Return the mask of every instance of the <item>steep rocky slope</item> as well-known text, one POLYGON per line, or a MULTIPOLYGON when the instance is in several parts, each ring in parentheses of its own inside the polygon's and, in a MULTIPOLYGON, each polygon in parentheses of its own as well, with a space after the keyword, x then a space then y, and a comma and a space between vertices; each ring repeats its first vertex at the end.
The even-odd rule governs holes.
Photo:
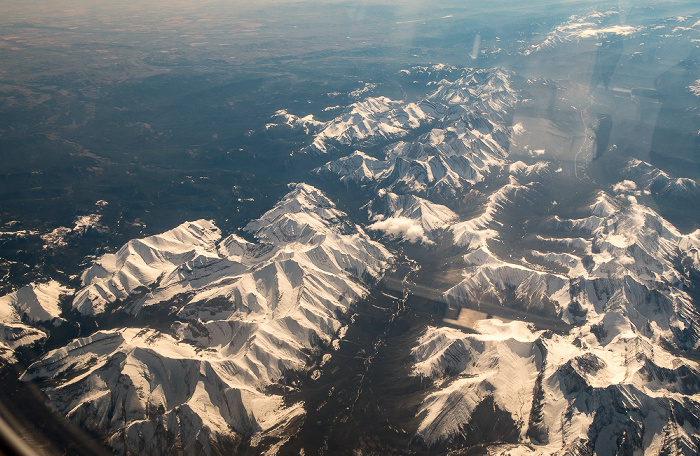
POLYGON ((252 436, 253 447, 261 436, 284 438, 284 429, 304 414, 303 403, 285 404, 281 395, 268 393, 266 387, 281 381, 286 371, 303 370, 321 346, 328 346, 338 336, 342 325, 338 319, 378 279, 393 257, 346 218, 324 194, 309 185, 299 184, 272 209, 246 227, 254 242, 233 234, 218 242, 219 230, 209 221, 189 222, 163 234, 129 242, 119 252, 101 257, 83 275, 84 287, 75 294, 74 309, 89 314, 132 314, 135 318, 161 315, 161 324, 102 330, 48 353, 28 368, 22 379, 43 383, 48 397, 72 420, 91 430, 109 436, 110 445, 120 453, 157 454, 225 454, 252 436))

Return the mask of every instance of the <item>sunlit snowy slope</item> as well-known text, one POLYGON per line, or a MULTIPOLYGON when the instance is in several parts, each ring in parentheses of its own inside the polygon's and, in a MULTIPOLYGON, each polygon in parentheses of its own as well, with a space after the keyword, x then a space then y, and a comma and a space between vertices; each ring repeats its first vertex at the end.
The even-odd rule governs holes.
MULTIPOLYGON (((237 232, 225 234, 210 220, 195 220, 160 234, 129 241, 116 252, 99 257, 83 272, 76 292, 58 283, 37 284, 0 299, 0 312, 4 315, 0 351, 11 362, 21 346, 40 347, 53 326, 69 319, 96 322, 98 329, 43 354, 26 369, 21 379, 37 382, 60 412, 105 439, 118 454, 230 454, 240 450, 285 454, 304 446, 296 440, 306 419, 323 424, 296 394, 306 385, 285 381, 294 372, 309 372, 325 349, 342 350, 341 340, 356 320, 355 309, 377 287, 380 298, 400 304, 385 324, 388 329, 408 311, 412 292, 430 302, 402 336, 405 382, 414 382, 410 405, 398 399, 385 414, 404 423, 402 451, 431 454, 485 447, 494 454, 696 454, 700 447, 700 373, 696 359, 700 342, 696 279, 700 276, 700 232, 683 233, 648 204, 655 194, 694 200, 698 184, 633 158, 613 162, 606 171, 612 182, 587 176, 577 157, 540 153, 514 154, 510 146, 527 126, 513 123, 514 112, 530 105, 520 91, 528 84, 509 71, 433 66, 407 69, 399 74, 422 93, 405 101, 370 95, 343 107, 332 107, 335 117, 326 121, 279 110, 259 134, 303 136, 305 142, 291 157, 308 154, 328 162, 310 171, 309 180, 352 191, 358 214, 344 214, 325 192, 305 183, 290 184, 288 193, 272 208, 237 232), (390 276, 400 255, 416 256, 404 260, 432 267, 415 273, 415 283, 390 276), (385 292, 390 284, 399 283, 397 293, 385 292), (444 320, 446 310, 459 317, 444 320)), ((583 34, 611 33, 576 18, 528 52, 539 52, 583 34)), ((387 328, 354 355, 367 370, 386 344, 387 328)), ((375 393, 361 385, 368 373, 363 372, 358 389, 337 394, 355 397, 375 393)), ((584 140, 581 149, 591 157, 595 141, 584 140)))
POLYGON ((234 234, 220 240, 220 232, 210 221, 189 222, 163 234, 129 242, 116 253, 101 257, 83 274, 84 288, 76 292, 72 307, 85 314, 132 314, 128 327, 99 331, 48 354, 28 368, 23 379, 47 383, 46 394, 70 419, 95 432, 108 435, 111 446, 120 453, 169 454, 179 448, 187 454, 220 454, 238 446, 243 438, 261 434, 283 437, 285 428, 304 412, 302 403, 285 404, 282 395, 268 393, 265 388, 281 380, 286 370, 303 370, 316 351, 336 339, 342 326, 338 318, 375 283, 393 258, 385 248, 370 239, 319 190, 304 184, 293 184, 290 193, 272 209, 246 226, 251 241, 234 234))

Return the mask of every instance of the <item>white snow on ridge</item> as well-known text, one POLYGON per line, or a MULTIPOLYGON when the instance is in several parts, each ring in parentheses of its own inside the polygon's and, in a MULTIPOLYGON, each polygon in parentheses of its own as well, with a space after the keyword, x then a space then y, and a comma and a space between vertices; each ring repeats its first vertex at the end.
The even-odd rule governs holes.
POLYGON ((538 271, 525 264, 508 263, 492 254, 485 243, 475 243, 466 257, 465 280, 446 292, 446 299, 453 304, 508 303, 514 299, 526 309, 550 309, 551 315, 576 324, 567 335, 558 336, 519 322, 503 323, 497 318, 478 321, 474 335, 448 328, 428 328, 413 349, 415 375, 432 378, 438 388, 425 398, 419 409, 423 418, 417 433, 429 446, 465 433, 477 406, 490 397, 499 410, 508 412, 517 424, 523 451, 539 454, 557 454, 564 450, 610 452, 609 444, 628 432, 637 432, 645 438, 633 444, 649 454, 694 454, 699 449, 693 437, 700 429, 680 416, 694 416, 700 392, 700 371, 696 362, 670 354, 662 345, 690 349, 698 347, 700 317, 682 284, 683 280, 675 266, 680 258, 688 268, 700 269, 698 232, 684 236, 655 212, 628 196, 615 198, 600 191, 588 208, 591 216, 577 220, 552 219, 552 230, 562 237, 537 237, 541 242, 573 253, 532 252, 533 256, 565 267, 567 274, 538 271), (677 444, 687 449, 674 453, 677 444))
MULTIPOLYGON (((326 151, 335 145, 394 141, 374 157, 359 150, 314 170, 361 186, 375 197, 365 205, 372 229, 411 242, 431 245, 447 232, 464 255, 464 264, 449 274, 462 273, 462 281, 444 293, 449 305, 483 306, 469 324, 472 334, 449 328, 427 327, 412 349, 412 374, 433 380, 417 410, 417 437, 430 447, 468 433, 476 410, 481 406, 481 418, 510 416, 519 444, 489 447, 490 454, 613 454, 633 449, 648 454, 698 454, 700 378, 697 363, 668 352, 700 348, 700 316, 686 288, 688 270, 700 271, 700 231, 685 236, 652 210, 638 203, 633 194, 652 185, 693 194, 691 181, 673 178, 639 161, 611 191, 596 193, 571 219, 567 208, 551 207, 558 216, 537 219, 520 255, 501 254, 500 241, 507 249, 516 207, 526 200, 536 205, 553 167, 546 163, 508 162, 508 140, 516 129, 504 125, 516 96, 505 73, 498 71, 455 71, 442 65, 424 71, 448 75, 427 85, 436 90, 415 105, 378 96, 354 104, 329 123, 278 112, 281 123, 315 137, 311 150, 326 151), (489 180, 476 188, 489 193, 479 215, 461 222, 455 212, 441 204, 459 196, 467 204, 482 200, 474 186, 491 175, 508 180, 496 191, 489 180), (537 324, 486 316, 498 306, 512 306, 510 318, 525 311, 539 325, 569 332, 563 335, 536 330, 537 324), (420 126, 428 133, 407 135, 420 126)), ((269 386, 293 389, 279 383, 291 369, 302 371, 328 347, 337 350, 348 328, 339 318, 379 280, 393 255, 373 241, 320 191, 306 184, 291 184, 289 193, 261 217, 223 239, 212 222, 200 220, 150 238, 131 241, 115 254, 105 255, 83 274, 84 286, 75 297, 74 308, 97 316, 117 311, 149 319, 162 313, 175 321, 162 331, 144 327, 105 329, 47 354, 26 371, 24 379, 43 381, 54 404, 74 421, 110 437, 113 448, 120 453, 215 453, 218 447, 236 448, 242 437, 249 437, 254 452, 259 442, 279 438, 268 453, 276 452, 305 413, 304 404, 287 402, 281 394, 269 393, 269 386)), ((8 324, 6 340, 22 344, 43 339, 47 334, 8 324)), ((612 33, 600 20, 611 12, 581 20, 564 31, 612 33)), ((11 356, 12 346, 0 343, 0 356, 11 356)), ((506 418, 494 426, 511 426, 506 418)))
POLYGON ((384 160, 378 160, 359 152, 332 162, 313 171, 318 174, 330 174, 337 175, 341 181, 373 185, 389 190, 425 194, 454 195, 464 188, 477 182, 483 181, 485 175, 489 173, 491 168, 502 163, 503 151, 500 145, 491 138, 474 136, 473 132, 465 132, 459 135, 453 131, 435 129, 419 138, 417 142, 397 142, 388 149, 384 160))
MULTIPOLYGON (((396 141, 375 158, 358 151, 315 170, 374 191, 377 197, 368 205, 371 227, 410 241, 429 244, 435 226, 450 228, 456 245, 467 249, 462 281, 444 294, 448 304, 480 306, 484 313, 499 306, 513 306, 517 312, 529 312, 533 322, 571 332, 562 336, 535 330, 534 324, 490 318, 468 326, 479 334, 467 334, 450 328, 429 328, 414 346, 413 373, 435 381, 416 414, 421 417, 416 436, 430 447, 473 431, 469 426, 479 405, 495 417, 507 411, 523 445, 503 446, 503 454, 614 454, 620 441, 649 454, 671 454, 676 445, 687 449, 684 454, 697 454, 699 378, 697 363, 671 354, 664 346, 680 350, 698 349, 700 338, 700 316, 683 284, 685 280, 676 265, 698 269, 699 233, 684 236, 652 210, 638 203, 632 194, 650 189, 692 196, 696 186, 691 180, 675 179, 645 163, 632 166, 613 189, 617 197, 599 191, 583 209, 583 218, 550 217, 535 238, 535 244, 518 258, 496 256, 496 243, 488 242, 510 229, 507 213, 520 202, 538 197, 539 177, 553 177, 549 164, 508 163, 507 141, 521 128, 504 126, 509 108, 517 97, 505 76, 475 72, 454 80, 428 81, 436 90, 425 98, 437 108, 431 130, 415 139, 396 141), (509 182, 488 196, 481 215, 464 221, 438 216, 431 223, 413 207, 431 207, 430 198, 464 197, 468 188, 492 175, 509 176, 509 182)), ((573 19, 550 37, 552 42, 583 39, 604 35, 637 33, 641 28, 617 25, 608 20, 614 12, 573 19)))
POLYGON ((244 229, 260 239, 275 244, 281 244, 296 241, 302 243, 307 243, 316 235, 331 229, 331 226, 336 225, 345 214, 335 208, 335 204, 328 199, 322 192, 307 184, 290 184, 291 191, 276 204, 274 208, 268 211, 258 219, 250 222, 244 229))
POLYGON ((574 15, 569 17, 568 21, 554 28, 547 36, 543 42, 533 45, 522 53, 526 55, 536 52, 552 48, 561 43, 569 41, 613 35, 628 36, 638 33, 644 29, 640 26, 634 26, 626 24, 615 24, 616 20, 620 13, 616 11, 610 11, 606 12, 593 12, 585 16, 580 16, 574 15))
POLYGON ((429 445, 462 433, 477 405, 488 396, 493 396, 498 407, 511 413, 515 421, 528 422, 532 401, 533 385, 538 373, 536 358, 537 350, 535 342, 536 338, 521 321, 504 325, 494 321, 488 323, 496 329, 495 333, 486 332, 482 335, 467 336, 464 332, 448 328, 428 327, 412 352, 416 361, 413 374, 418 376, 440 378, 458 373, 458 378, 445 387, 427 396, 419 408, 425 415, 416 433, 429 445), (499 331, 501 326, 506 331, 499 331))
POLYGON ((377 197, 365 206, 368 211, 369 219, 373 221, 367 228, 371 230, 380 230, 391 236, 401 237, 410 242, 420 242, 431 244, 431 233, 439 229, 447 228, 449 223, 457 219, 457 215, 447 207, 413 195, 398 195, 382 189, 378 192, 377 197))
POLYGON ((356 145, 371 142, 394 140, 401 138, 419 127, 443 123, 461 135, 475 126, 470 124, 469 114, 485 115, 497 118, 503 114, 505 109, 515 103, 515 96, 505 72, 498 70, 472 70, 468 72, 456 72, 458 77, 451 81, 443 79, 437 83, 437 89, 423 99, 416 102, 400 100, 392 100, 384 96, 370 97, 352 104, 346 108, 344 113, 325 123, 319 123, 309 116, 301 118, 289 114, 283 110, 278 112, 279 123, 266 125, 268 129, 278 125, 286 125, 302 129, 313 136, 312 143, 301 151, 305 153, 324 153, 333 148, 333 142, 345 145, 356 145))
POLYGON ((700 230, 697 230, 687 235, 682 238, 679 244, 680 249, 690 261, 695 270, 700 272, 700 230))
POLYGON ((660 338, 691 348, 699 342, 697 335, 686 340, 678 339, 678 332, 700 321, 688 295, 679 284, 683 281, 674 267, 678 250, 686 253, 694 264, 693 251, 695 245, 693 235, 683 236, 671 225, 653 211, 633 200, 613 198, 601 192, 589 208, 591 215, 583 219, 571 220, 552 219, 552 228, 562 234, 562 240, 539 238, 547 243, 558 243, 579 250, 576 254, 550 254, 532 251, 533 257, 561 266, 567 271, 563 275, 534 269, 528 264, 503 261, 491 253, 485 240, 496 234, 490 233, 488 211, 482 217, 453 226, 456 242, 464 242, 472 251, 464 257, 468 266, 463 282, 446 292, 447 299, 457 303, 461 301, 478 302, 484 299, 501 304, 513 290, 516 298, 525 307, 543 305, 555 315, 560 314, 567 321, 574 322, 575 317, 566 312, 573 299, 587 312, 588 318, 608 312, 613 304, 623 306, 625 315, 639 330, 649 337, 660 338), (656 297, 650 304, 651 296, 658 287, 670 288, 676 291, 656 297), (656 323, 652 330, 644 329, 647 321, 656 323), (572 233, 583 237, 572 238, 572 233), (610 291, 601 295, 602 289, 610 291))
MULTIPOLYGON (((456 79, 451 81, 444 79, 438 82, 436 90, 417 104, 422 111, 431 113, 422 123, 412 124, 412 128, 422 125, 434 125, 431 130, 412 141, 398 141, 387 147, 383 158, 373 158, 359 151, 313 170, 318 174, 329 174, 337 176, 342 182, 354 182, 361 185, 369 185, 395 193, 404 194, 410 193, 431 196, 452 197, 485 178, 493 168, 502 166, 507 153, 506 148, 512 133, 511 128, 503 126, 504 117, 517 100, 514 89, 510 86, 509 75, 501 70, 471 70, 460 73, 456 79)), ((335 132, 330 136, 341 142, 342 134, 335 132)), ((314 140, 320 144, 326 144, 319 134, 314 140)), ((375 111, 387 112, 388 108, 375 107, 375 111)), ((409 109, 413 105, 409 104, 401 109, 409 109)))
POLYGON ((389 169, 390 163, 386 161, 376 159, 360 151, 355 151, 350 155, 328 163, 322 167, 313 171, 318 174, 327 173, 338 175, 341 182, 354 182, 361 185, 375 183, 387 175, 389 169))
POLYGON ((28 346, 44 340, 49 336, 45 332, 31 326, 26 323, 49 322, 60 318, 61 310, 59 306, 60 295, 68 294, 73 291, 55 281, 38 284, 31 284, 0 298, 0 357, 11 363, 16 361, 14 352, 18 347, 28 346))
POLYGON ((18 362, 14 351, 21 347, 30 346, 44 341, 48 338, 48 334, 43 331, 28 325, 17 323, 4 323, 0 325, 0 359, 9 364, 13 364, 18 362))
POLYGON ((692 95, 699 96, 700 98, 700 79, 698 79, 688 86, 688 89, 694 94, 692 95))
POLYGON ((113 311, 102 303, 113 302, 123 311, 138 315, 176 314, 177 320, 166 334, 152 329, 130 328, 102 331, 49 353, 27 369, 24 380, 62 379, 45 390, 57 407, 83 426, 110 436, 112 447, 123 454, 146 448, 150 454, 171 454, 171 443, 180 439, 189 453, 210 453, 213 445, 259 434, 282 437, 289 421, 305 413, 301 404, 285 405, 281 396, 265 393, 267 387, 279 381, 288 370, 303 370, 321 345, 331 346, 343 327, 337 316, 368 292, 368 286, 378 280, 393 256, 352 223, 322 192, 306 184, 291 184, 289 193, 273 208, 247 225, 246 230, 256 238, 253 242, 232 234, 217 244, 221 233, 210 221, 189 222, 165 233, 128 243, 116 254, 104 255, 82 276, 87 286, 76 295, 76 303, 94 303, 88 309, 97 312, 113 311), (84 298, 101 290, 119 290, 119 294, 108 295, 114 301, 84 298))
POLYGON ((274 129, 283 125, 293 130, 301 130, 306 134, 310 134, 317 131, 321 127, 323 126, 323 122, 314 119, 313 115, 309 115, 302 117, 290 114, 285 110, 278 110, 273 118, 274 122, 269 123, 264 126, 266 130, 274 129))
POLYGON ((193 222, 187 222, 167 232, 146 238, 130 241, 116 253, 104 255, 97 260, 94 265, 83 272, 81 279, 85 287, 77 292, 72 307, 85 315, 104 313, 108 304, 127 298, 141 288, 146 288, 157 282, 160 277, 172 271, 181 264, 199 257, 217 258, 215 242, 219 240, 221 235, 217 227, 210 221, 201 220, 193 222))
POLYGON ((532 165, 527 165, 521 161, 517 161, 508 165, 508 169, 510 173, 516 176, 536 176, 546 172, 550 171, 551 164, 547 162, 540 161, 532 165))
MULTIPOLYGON (((520 305, 531 311, 538 312, 552 313, 564 307, 570 302, 569 287, 569 281, 566 276, 534 270, 521 265, 508 263, 498 260, 491 256, 491 260, 484 264, 472 267, 462 281, 447 291, 445 295, 449 303, 459 303, 463 302, 476 303, 480 302, 497 303, 507 302, 509 294, 513 292, 520 305)), ((482 247, 481 252, 486 251, 482 247)))
POLYGON ((636 159, 630 159, 627 165, 622 172, 624 176, 630 179, 622 182, 632 182, 647 191, 677 198, 683 198, 688 199, 700 196, 700 187, 694 180, 687 178, 675 178, 646 162, 636 159))
POLYGON ((369 98, 351 105, 348 112, 324 124, 316 136, 315 141, 323 143, 329 140, 333 140, 345 145, 355 144, 367 140, 389 140, 399 138, 407 134, 411 130, 417 128, 423 123, 432 120, 432 108, 427 104, 406 103, 402 101, 395 101, 383 96, 375 98, 369 98))
POLYGON ((341 114, 327 122, 316 121, 311 114, 302 118, 283 110, 277 112, 272 122, 266 125, 264 129, 268 130, 284 126, 296 131, 301 131, 313 137, 312 143, 299 152, 305 153, 322 154, 334 149, 334 143, 345 145, 360 144, 379 141, 392 140, 405 136, 408 132, 434 120, 435 114, 433 105, 425 101, 414 103, 392 100, 384 96, 378 96, 358 101, 344 108, 334 107, 330 111, 343 110, 341 114))
MULTIPOLYGON (((446 207, 431 202, 423 197, 453 198, 484 179, 491 171, 504 166, 507 154, 507 145, 513 133, 511 128, 503 126, 508 112, 517 100, 517 94, 510 84, 509 75, 501 70, 473 70, 455 71, 447 69, 452 80, 442 79, 436 83, 436 89, 419 103, 423 111, 430 107, 433 123, 441 125, 411 141, 398 141, 385 148, 384 159, 377 159, 359 151, 313 170, 317 174, 336 175, 341 181, 374 187, 378 196, 367 206, 372 223, 368 227, 413 242, 432 243, 430 232, 452 225, 457 245, 466 245, 478 238, 477 243, 482 244, 495 233, 487 228, 492 214, 498 210, 499 198, 508 199, 504 194, 493 195, 485 213, 480 219, 453 225, 456 214, 446 207)), ((545 171, 548 165, 541 163, 530 166, 520 162, 511 166, 511 172, 518 175, 535 176, 545 171)), ((428 71, 442 72, 445 68, 417 69, 418 74, 428 71)), ((520 187, 513 177, 511 187, 520 187)))
POLYGON ((0 321, 4 323, 20 323, 23 316, 31 322, 45 321, 49 321, 60 316, 61 310, 59 306, 59 299, 61 295, 68 294, 71 290, 55 281, 51 281, 46 283, 32 284, 24 287, 14 292, 0 298, 0 321))
MULTIPOLYGON (((99 214, 90 214, 76 217, 73 228, 61 226, 51 231, 40 236, 45 244, 45 248, 50 248, 65 247, 68 243, 68 239, 75 236, 83 235, 93 230, 98 233, 103 234, 107 232, 108 228, 101 223, 102 216, 99 214)), ((102 203, 108 204, 103 201, 102 203)))
POLYGON ((454 224, 451 228, 454 238, 454 242, 459 246, 463 246, 473 250, 481 248, 488 250, 486 243, 488 239, 494 238, 498 234, 492 225, 499 223, 494 218, 504 206, 520 195, 526 194, 531 190, 529 186, 520 184, 515 178, 511 177, 510 182, 491 194, 488 198, 481 215, 472 219, 454 224))
POLYGON ((607 35, 612 34, 624 36, 630 35, 640 31, 641 27, 635 27, 628 25, 622 25, 603 27, 598 28, 594 27, 590 28, 582 28, 582 24, 572 24, 572 26, 562 28, 560 31, 567 33, 567 32, 571 34, 569 35, 583 38, 598 37, 601 35, 607 35))
POLYGON ((39 362, 31 366, 24 375, 23 380, 58 377, 63 379, 57 387, 47 389, 47 393, 57 407, 66 412, 68 418, 83 425, 89 430, 105 434, 115 451, 129 453, 137 443, 140 453, 169 455, 173 450, 174 436, 181 435, 183 448, 187 453, 212 453, 212 446, 230 441, 231 431, 248 436, 275 425, 282 425, 303 413, 300 403, 285 407, 279 397, 264 394, 234 378, 235 368, 227 357, 216 351, 202 350, 154 330, 137 328, 101 331, 49 353, 39 362))
MULTIPOLYGON (((647 436, 639 445, 649 451, 674 448, 674 440, 661 437, 688 413, 684 405, 698 392, 698 370, 694 364, 661 351, 653 350, 650 341, 642 336, 631 336, 619 339, 607 347, 598 346, 596 338, 582 329, 565 336, 532 331, 522 322, 501 323, 497 319, 484 321, 477 327, 482 334, 467 334, 453 329, 428 327, 413 351, 415 360, 414 375, 434 378, 439 386, 449 379, 453 380, 427 397, 419 408, 423 418, 417 433, 429 445, 463 433, 477 405, 490 396, 499 410, 507 411, 519 425, 520 440, 537 454, 554 454, 586 445, 582 438, 591 441, 601 453, 608 453, 607 446, 616 441, 616 436, 630 431, 625 422, 631 417, 647 436), (681 375, 688 381, 686 387, 676 381, 681 375)), ((689 437, 683 438, 682 434, 692 435, 698 431, 691 424, 681 434, 680 442, 690 442, 690 448, 696 448, 689 437)))

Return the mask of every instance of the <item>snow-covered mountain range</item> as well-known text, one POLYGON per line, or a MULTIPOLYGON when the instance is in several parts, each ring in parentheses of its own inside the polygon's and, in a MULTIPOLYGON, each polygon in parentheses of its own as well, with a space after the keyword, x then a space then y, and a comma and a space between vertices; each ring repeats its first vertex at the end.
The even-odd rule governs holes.
POLYGON ((553 186, 562 172, 554 163, 536 162, 529 165, 508 158, 507 148, 512 131, 502 123, 517 98, 504 73, 481 75, 481 84, 499 88, 484 93, 491 104, 467 89, 468 96, 441 96, 454 87, 441 81, 439 89, 427 98, 451 107, 435 111, 470 113, 470 121, 448 115, 435 119, 443 124, 412 141, 403 140, 386 146, 384 156, 376 158, 359 151, 314 170, 318 175, 337 175, 341 182, 352 182, 377 194, 367 205, 370 228, 416 243, 432 244, 431 232, 450 232, 455 246, 464 252, 462 279, 444 292, 441 299, 453 307, 499 312, 500 317, 476 316, 466 332, 448 327, 426 327, 413 347, 414 375, 434 381, 418 409, 420 423, 415 431, 419 441, 429 447, 455 442, 478 443, 484 420, 498 431, 490 440, 508 444, 493 450, 521 454, 616 454, 641 451, 647 454, 696 454, 700 445, 697 395, 700 375, 696 361, 681 354, 698 349, 700 316, 689 290, 688 269, 697 270, 697 232, 684 235, 652 209, 640 203, 634 195, 670 193, 693 201, 697 187, 693 180, 676 178, 635 159, 618 171, 620 180, 611 193, 594 189, 575 217, 557 215, 556 204, 542 187, 553 186), (524 228, 522 258, 505 254, 503 245, 516 228, 508 222, 509 214, 538 204, 551 206, 550 213, 524 228), (455 204, 454 197, 473 193, 484 182, 495 184, 471 218, 457 215, 463 204, 455 204), (540 330, 536 324, 510 320, 508 308, 560 322, 560 333, 540 330))
POLYGON ((368 96, 343 108, 328 122, 279 110, 264 130, 290 131, 307 138, 299 153, 329 154, 327 163, 311 171, 315 181, 342 182, 362 199, 359 214, 345 214, 324 192, 308 184, 290 184, 289 192, 275 206, 237 232, 224 235, 211 220, 190 221, 164 233, 129 241, 116 252, 98 257, 82 274, 77 291, 55 282, 32 285, 0 299, 0 356, 14 363, 20 346, 42 346, 52 328, 70 319, 96 321, 100 328, 41 355, 23 372, 22 380, 37 382, 57 409, 73 421, 101 436, 119 454, 229 454, 245 450, 284 455, 304 420, 313 414, 286 379, 293 372, 307 372, 321 355, 325 364, 356 319, 350 315, 395 263, 402 248, 445 268, 417 273, 417 284, 400 279, 401 297, 381 291, 382 298, 400 302, 387 325, 401 318, 412 289, 430 290, 440 305, 406 341, 405 361, 413 379, 420 379, 419 399, 410 411, 413 426, 402 430, 409 451, 431 453, 483 445, 493 454, 694 454, 700 451, 700 368, 695 360, 700 341, 695 278, 700 272, 700 231, 684 234, 646 203, 657 193, 695 200, 698 185, 632 158, 616 171, 616 184, 603 185, 561 168, 566 159, 511 157, 509 147, 513 137, 512 115, 521 100, 514 74, 501 70, 464 69, 440 65, 403 70, 401 75, 423 86, 424 94, 410 101, 368 96), (442 321, 445 306, 460 316, 442 321))
MULTIPOLYGON (((348 220, 322 192, 306 184, 293 184, 290 193, 272 209, 246 227, 252 241, 233 234, 222 240, 219 229, 210 221, 187 222, 168 232, 127 243, 117 253, 101 256, 82 276, 84 287, 74 294, 73 309, 86 315, 127 314, 160 322, 142 327, 135 325, 100 331, 48 353, 28 368, 22 379, 53 384, 44 390, 61 412, 84 427, 106 436, 114 450, 126 454, 227 453, 226 448, 239 445, 242 439, 261 434, 285 436, 284 429, 303 413, 302 403, 285 404, 282 395, 265 392, 267 387, 280 381, 287 370, 303 370, 321 347, 328 347, 341 333, 340 315, 364 295, 393 259, 385 248, 369 239, 362 229, 348 220)), ((29 315, 39 311, 36 304, 29 315)), ((29 303, 19 295, 19 303, 29 303)))
POLYGON ((10 363, 16 363, 15 350, 27 346, 31 346, 48 338, 48 334, 40 326, 49 325, 58 326, 63 323, 59 301, 62 295, 67 295, 73 291, 55 281, 51 281, 47 283, 29 285, 0 298, 0 359, 10 363))
POLYGON ((522 322, 506 322, 498 318, 477 321, 474 329, 480 334, 471 336, 450 328, 427 328, 415 349, 415 374, 435 379, 441 385, 420 406, 426 415, 417 433, 430 444, 469 431, 474 411, 487 398, 511 416, 518 440, 531 442, 523 451, 552 454, 564 451, 573 454, 616 454, 622 448, 654 454, 689 454, 698 451, 697 396, 700 376, 695 362, 677 354, 698 348, 698 313, 676 264, 687 259, 694 261, 697 233, 684 237, 657 214, 638 203, 633 197, 616 199, 602 193, 589 207, 590 216, 575 220, 551 219, 554 236, 539 239, 554 252, 564 249, 571 253, 537 253, 544 260, 560 267, 560 273, 547 272, 536 266, 501 260, 483 245, 466 254, 465 279, 445 293, 446 300, 455 304, 478 306, 493 303, 549 314, 573 325, 565 335, 539 330, 522 322))

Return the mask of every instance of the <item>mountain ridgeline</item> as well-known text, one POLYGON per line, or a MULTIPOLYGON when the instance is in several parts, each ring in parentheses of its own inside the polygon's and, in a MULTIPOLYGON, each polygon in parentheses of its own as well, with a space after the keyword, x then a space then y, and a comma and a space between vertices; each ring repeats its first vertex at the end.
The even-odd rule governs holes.
POLYGON ((398 77, 421 96, 404 100, 369 95, 344 107, 333 107, 329 121, 281 110, 254 135, 293 135, 306 141, 294 156, 328 157, 327 164, 309 170, 308 183, 289 183, 289 191, 276 205, 236 233, 224 233, 210 220, 187 221, 167 232, 130 241, 117 251, 98 257, 85 269, 75 290, 59 282, 37 283, 1 298, 0 357, 14 365, 29 347, 39 352, 20 377, 38 385, 56 409, 121 455, 326 454, 466 454, 482 450, 494 454, 614 455, 619 454, 675 455, 700 453, 700 370, 696 361, 700 344, 697 282, 700 272, 700 231, 683 233, 651 207, 656 195, 697 201, 697 182, 659 169, 639 159, 600 152, 597 142, 584 140, 575 155, 520 147, 530 124, 513 121, 532 111, 525 93, 548 81, 526 80, 511 71, 434 65, 404 69, 398 77), (42 351, 53 330, 74 321, 93 322, 96 329, 42 351), (323 412, 334 407, 353 412, 321 436, 308 434, 323 412), (374 370, 392 375, 394 401, 373 400, 374 370), (382 302, 391 310, 373 329, 360 327, 382 302), (358 213, 348 213, 342 198, 352 193, 358 213), (359 362, 340 366, 332 360, 349 353, 359 362), (322 391, 323 402, 310 408, 312 391, 322 391), (342 392, 329 382, 346 371, 342 392), (594 157, 606 167, 605 174, 589 163, 594 157), (366 331, 367 338, 353 338, 354 331, 366 331), (370 415, 375 422, 356 424, 370 415))

